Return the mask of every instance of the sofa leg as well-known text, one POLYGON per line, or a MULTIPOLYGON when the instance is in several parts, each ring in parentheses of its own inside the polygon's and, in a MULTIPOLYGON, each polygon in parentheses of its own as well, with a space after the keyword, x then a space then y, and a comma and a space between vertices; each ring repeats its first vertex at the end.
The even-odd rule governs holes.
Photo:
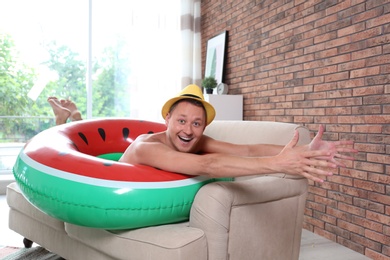
POLYGON ((31 248, 33 243, 34 242, 26 238, 23 239, 23 243, 26 249, 27 248, 31 248))

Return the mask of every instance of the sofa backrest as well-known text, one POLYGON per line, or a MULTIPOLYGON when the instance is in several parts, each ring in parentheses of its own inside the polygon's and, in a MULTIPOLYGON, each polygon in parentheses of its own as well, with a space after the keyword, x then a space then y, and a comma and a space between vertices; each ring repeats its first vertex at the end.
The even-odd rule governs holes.
POLYGON ((205 134, 215 139, 228 142, 240 144, 253 144, 258 143, 283 145, 287 144, 293 136, 295 129, 298 129, 299 133, 299 141, 298 145, 309 143, 311 139, 309 130, 305 127, 296 124, 279 122, 263 121, 220 121, 216 120, 206 127, 205 134))

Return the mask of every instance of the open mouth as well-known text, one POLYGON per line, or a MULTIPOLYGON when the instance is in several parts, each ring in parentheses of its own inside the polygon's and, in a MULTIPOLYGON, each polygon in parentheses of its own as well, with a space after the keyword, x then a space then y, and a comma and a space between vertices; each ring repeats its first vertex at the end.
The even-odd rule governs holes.
POLYGON ((187 143, 193 140, 194 139, 190 137, 186 137, 178 136, 180 140, 187 143))

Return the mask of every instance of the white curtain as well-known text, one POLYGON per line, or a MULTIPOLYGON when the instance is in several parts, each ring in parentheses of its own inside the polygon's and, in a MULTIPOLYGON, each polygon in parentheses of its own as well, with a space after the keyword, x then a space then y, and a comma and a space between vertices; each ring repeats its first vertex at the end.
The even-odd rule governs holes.
POLYGON ((181 87, 183 88, 190 84, 196 84, 201 87, 202 74, 201 69, 201 0, 181 0, 181 26, 182 54, 181 87))

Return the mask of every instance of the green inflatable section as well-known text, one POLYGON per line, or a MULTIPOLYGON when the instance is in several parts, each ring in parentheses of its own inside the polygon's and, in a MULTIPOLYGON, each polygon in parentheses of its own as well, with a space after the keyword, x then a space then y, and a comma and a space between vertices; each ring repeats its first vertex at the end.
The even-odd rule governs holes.
MULTIPOLYGON (((15 178, 23 193, 30 202, 47 214, 66 222, 78 225, 106 229, 129 229, 157 225, 179 222, 188 220, 190 210, 195 196, 200 187, 207 183, 215 181, 215 178, 183 187, 158 189, 123 189, 96 186, 64 179, 41 172, 31 167, 18 157, 13 169, 15 178)), ((122 153, 100 155, 100 158, 118 161, 122 153)), ((218 179, 222 180, 232 180, 230 179, 218 179)))
POLYGON ((109 154, 104 154, 96 156, 99 158, 111 160, 115 161, 119 161, 119 160, 123 154, 124 153, 107 153, 109 154))

